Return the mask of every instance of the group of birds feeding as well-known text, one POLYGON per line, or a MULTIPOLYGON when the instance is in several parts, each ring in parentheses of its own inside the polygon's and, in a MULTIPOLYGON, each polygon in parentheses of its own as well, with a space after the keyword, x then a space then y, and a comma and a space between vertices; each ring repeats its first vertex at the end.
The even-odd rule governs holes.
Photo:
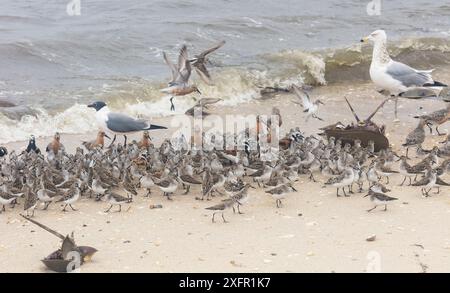
MULTIPOLYGON (((416 165, 410 165, 407 156, 399 156, 390 148, 375 153, 373 142, 364 148, 357 139, 352 146, 333 137, 325 141, 312 136, 306 137, 296 128, 287 133, 288 147, 278 153, 277 159, 270 161, 262 161, 258 148, 249 148, 247 133, 239 133, 233 137, 237 145, 245 145, 242 150, 226 151, 217 149, 207 150, 192 150, 184 137, 164 141, 159 148, 151 143, 148 130, 165 128, 140 119, 136 119, 120 113, 111 112, 104 102, 99 101, 88 105, 96 110, 96 117, 100 130, 95 141, 84 142, 73 155, 66 153, 58 132, 46 149, 46 158, 40 151, 32 137, 25 151, 17 155, 15 151, 1 157, 1 174, 0 203, 4 212, 7 205, 15 206, 23 198, 23 211, 33 216, 39 202, 45 211, 54 201, 63 203, 63 210, 72 209, 78 200, 83 197, 106 201, 110 204, 106 212, 117 206, 120 212, 122 204, 131 203, 141 188, 149 197, 157 187, 169 201, 181 186, 188 195, 192 186, 200 186, 200 195, 196 199, 210 199, 225 192, 229 195, 217 204, 206 208, 213 211, 212 222, 219 212, 226 223, 223 211, 230 208, 241 213, 240 208, 249 199, 249 188, 264 187, 266 193, 274 198, 277 207, 282 207, 282 201, 289 193, 297 191, 294 186, 300 176, 306 175, 314 183, 318 174, 325 176, 324 184, 336 188, 336 196, 352 194, 355 185, 360 193, 367 182, 367 195, 375 205, 370 211, 381 205, 385 206, 396 198, 386 195, 390 190, 379 182, 384 177, 387 185, 391 176, 398 173, 404 176, 403 184, 409 177, 409 185, 420 186, 423 196, 429 196, 432 188, 449 185, 439 177, 449 169, 449 159, 439 164, 439 156, 450 154, 450 141, 446 140, 441 148, 436 147, 429 151, 422 150, 426 157, 416 165), (142 140, 127 143, 127 134, 142 131, 142 140), (114 133, 114 138, 109 147, 104 149, 106 133, 114 133), (124 135, 124 144, 114 144, 117 133, 124 135), (395 171, 392 167, 396 161, 400 161, 399 170, 395 171), (419 173, 423 177, 417 181, 419 173)), ((431 79, 431 71, 420 71, 390 59, 386 49, 386 35, 384 31, 376 31, 363 40, 374 41, 373 59, 370 69, 371 78, 381 91, 398 98, 411 87, 446 86, 431 79)), ((186 45, 181 48, 177 65, 173 64, 164 52, 164 59, 172 72, 172 79, 162 92, 171 94, 171 110, 175 110, 172 97, 200 92, 196 86, 189 83, 192 67, 207 84, 212 84, 210 75, 206 67, 207 55, 221 47, 225 42, 220 43, 189 60, 186 45)), ((408 135, 404 147, 416 146, 420 149, 425 137, 424 126, 438 125, 448 120, 449 111, 449 107, 435 113, 419 117, 419 126, 408 135)), ((307 117, 323 120, 316 115, 321 100, 312 101, 306 92, 293 85, 294 92, 301 101, 307 117)), ((202 99, 197 104, 202 107, 219 99, 202 99)))

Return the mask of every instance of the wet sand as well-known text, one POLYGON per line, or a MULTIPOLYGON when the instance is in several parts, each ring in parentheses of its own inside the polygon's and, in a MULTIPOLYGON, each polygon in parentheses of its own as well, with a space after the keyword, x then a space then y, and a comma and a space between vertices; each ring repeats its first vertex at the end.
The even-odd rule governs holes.
MULTIPOLYGON (((323 187, 324 178, 317 175, 318 183, 310 182, 305 175, 295 185, 298 192, 289 194, 282 208, 276 208, 275 201, 264 193, 264 189, 250 189, 250 201, 242 207, 243 216, 227 211, 224 215, 230 223, 222 223, 219 216, 216 224, 211 223, 211 213, 204 209, 223 199, 216 196, 211 202, 194 200, 201 190, 193 187, 189 195, 181 195, 182 191, 178 190, 173 201, 167 201, 156 187, 149 199, 142 197, 142 191, 129 208, 125 205, 122 213, 104 213, 109 204, 83 199, 74 205, 79 211, 63 213, 59 205, 51 205, 48 211, 36 210, 36 219, 64 234, 74 231, 77 244, 95 246, 99 251, 90 262, 81 267, 81 272, 364 272, 368 271, 395 272, 450 272, 450 231, 447 224, 450 219, 450 200, 447 188, 442 188, 439 195, 423 198, 419 187, 399 187, 402 176, 391 177, 390 195, 399 198, 385 213, 381 207, 370 213, 365 210, 373 207, 368 198, 362 198, 366 193, 357 193, 348 198, 337 198, 335 188, 323 187), (149 209, 150 204, 163 204, 163 209, 149 209), (370 243, 365 239, 376 234, 376 240, 370 243)), ((365 118, 383 99, 369 83, 354 85, 331 85, 317 89, 312 96, 320 96, 327 104, 320 109, 319 115, 326 121, 311 120, 305 124, 302 109, 290 102, 294 97, 290 95, 281 95, 272 99, 250 102, 233 108, 212 106, 211 113, 269 113, 273 105, 280 108, 284 121, 281 134, 298 125, 307 134, 317 133, 318 128, 338 121, 348 123, 354 120, 344 100, 347 96, 361 118, 365 118)), ((22 206, 17 206, 13 211, 8 207, 6 213, 0 214, 0 272, 48 272, 39 260, 58 248, 60 240, 18 216, 22 206)), ((388 103, 372 120, 379 124, 386 124, 388 137, 395 151, 403 153, 401 146, 406 134, 418 124, 413 116, 445 107, 445 102, 429 100, 400 100, 399 123, 394 123, 393 103, 388 103)), ((84 135, 62 135, 62 142, 70 152, 83 140, 95 139, 95 133, 84 135)), ((171 128, 166 132, 156 131, 151 134, 157 144, 175 128, 171 128)), ((431 136, 427 131, 426 149, 430 148, 444 137, 431 136)), ((25 141, 5 145, 9 150, 25 148, 25 141)), ((43 151, 50 138, 38 138, 37 142, 43 151)), ((442 71, 435 74, 443 81, 450 81, 449 75, 442 71)), ((169 125, 170 118, 153 119, 156 124, 169 125)), ((440 128, 441 132, 448 132, 448 123, 440 128)), ((449 182, 450 175, 442 178, 449 182)))

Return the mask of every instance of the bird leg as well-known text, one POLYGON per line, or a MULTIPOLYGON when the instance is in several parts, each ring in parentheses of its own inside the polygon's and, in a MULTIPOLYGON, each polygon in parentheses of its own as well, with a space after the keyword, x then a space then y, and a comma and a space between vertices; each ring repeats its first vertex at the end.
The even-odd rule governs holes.
POLYGON ((173 101, 174 97, 171 97, 170 100, 171 105, 170 109, 171 111, 175 111, 175 107, 173 101))
POLYGON ((114 135, 114 137, 109 146, 109 148, 113 145, 116 139, 116 135, 114 135))
MULTIPOLYGON (((404 182, 405 182, 407 177, 405 175, 404 178, 402 182, 399 186, 403 186, 404 182)), ((411 179, 410 178, 410 180, 411 180, 411 179)))
POLYGON ((124 148, 126 148, 127 144, 127 136, 126 135, 122 135, 124 136, 124 148))
POLYGON ((345 197, 349 197, 348 196, 345 191, 345 187, 342 187, 343 192, 345 197))
POLYGON ((75 210, 71 204, 69 204, 70 208, 74 211, 78 211, 76 209, 75 210))
POLYGON ((119 203, 119 208, 118 212, 121 212, 121 205, 119 203))
POLYGON ((107 213, 111 210, 112 206, 113 207, 112 203, 111 206, 104 212, 107 213))
POLYGON ((385 204, 385 207, 384 211, 387 211, 387 204, 385 204))
POLYGON ((224 223, 228 223, 228 221, 224 218, 224 214, 222 211, 222 218, 224 223))
POLYGON ((340 197, 339 192, 339 188, 337 188, 337 192, 336 193, 337 197, 340 197))
POLYGON ((63 209, 63 210, 61 211, 66 212, 66 206, 67 208, 68 204, 66 204, 63 209))
POLYGON ((425 125, 429 128, 430 132, 431 135, 432 133, 432 127, 428 124, 425 125))
POLYGON ((389 184, 389 176, 386 176, 386 184, 389 184))
POLYGON ((184 193, 184 195, 187 195, 189 193, 190 189, 190 185, 187 185, 186 190, 184 193))
POLYGON ((398 101, 399 97, 396 97, 394 101, 395 103, 395 108, 394 112, 395 116, 395 119, 398 119, 397 113, 398 111, 398 101))
POLYGON ((441 136, 446 135, 444 133, 440 133, 438 129, 438 126, 435 127, 435 128, 438 135, 441 136))
POLYGON ((367 210, 367 212, 370 212, 376 208, 378 206, 375 206, 371 209, 367 210))
POLYGON ((214 217, 215 217, 216 212, 214 212, 212 216, 212 223, 215 223, 214 217))
POLYGON ((46 203, 44 208, 43 209, 43 210, 47 210, 47 209, 51 203, 51 201, 46 203))
POLYGON ((240 211, 240 205, 238 204, 237 206, 238 214, 245 214, 240 211))
MULTIPOLYGON (((412 184, 412 180, 410 176, 409 178, 409 186, 413 185, 412 184)), ((417 175, 416 174, 416 176, 417 176, 417 175)))

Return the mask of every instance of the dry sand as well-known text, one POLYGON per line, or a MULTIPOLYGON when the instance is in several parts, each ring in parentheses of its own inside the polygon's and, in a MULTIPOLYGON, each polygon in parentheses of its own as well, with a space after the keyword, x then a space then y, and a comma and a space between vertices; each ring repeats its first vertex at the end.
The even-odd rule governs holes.
MULTIPOLYGON (((335 188, 323 188, 324 178, 318 176, 319 183, 312 183, 304 176, 296 183, 297 193, 291 193, 284 202, 284 208, 276 208, 274 200, 266 195, 262 189, 250 189, 250 201, 242 208, 243 216, 229 212, 224 215, 231 223, 211 223, 211 213, 203 208, 222 200, 219 196, 208 202, 197 201, 193 198, 200 192, 198 188, 192 189, 190 194, 184 197, 179 190, 172 201, 167 201, 156 188, 149 200, 139 195, 128 210, 126 206, 121 213, 104 213, 107 203, 83 199, 74 205, 79 211, 63 213, 59 205, 51 205, 48 211, 36 210, 36 219, 62 233, 74 231, 78 244, 94 246, 99 250, 92 262, 81 266, 81 272, 363 272, 377 270, 384 272, 450 272, 450 199, 447 188, 442 188, 439 195, 423 198, 418 187, 398 187, 402 177, 394 176, 389 187, 393 189, 390 195, 400 198, 390 206, 387 212, 378 209, 370 213, 365 211, 373 206, 368 199, 357 193, 348 198, 336 198, 335 188), (163 209, 149 209, 149 204, 163 204, 163 209), (370 243, 365 239, 376 234, 376 240, 370 243)), ((308 134, 316 133, 318 128, 338 121, 349 122, 354 120, 343 99, 348 97, 361 117, 365 117, 382 101, 382 97, 374 92, 372 84, 321 87, 314 95, 320 95, 326 103, 319 113, 325 122, 311 120, 306 125, 300 108, 289 102, 293 97, 286 95, 263 101, 255 101, 232 108, 219 109, 221 113, 269 113, 272 106, 280 107, 284 120, 282 133, 297 125, 308 134)), ((60 240, 19 217, 21 206, 0 215, 0 272, 48 272, 39 260, 58 248, 60 240)), ((400 146, 407 133, 415 127, 417 122, 412 116, 445 107, 444 102, 427 100, 400 100, 400 123, 393 123, 393 103, 389 103, 372 119, 379 124, 386 123, 388 136, 394 149, 400 152, 404 151, 400 146)), ((93 139, 95 134, 82 135, 63 135, 62 141, 70 151, 82 140, 93 139)), ((426 148, 430 148, 443 138, 427 134, 426 148)), ((25 141, 5 145, 11 150, 25 148, 25 141)), ((153 132, 156 143, 160 142, 166 132, 153 132)), ((50 139, 40 138, 37 143, 43 150, 50 139)), ((448 72, 441 72, 441 81, 450 81, 448 72)), ((157 123, 168 125, 169 118, 155 119, 157 123)), ((212 112, 219 112, 218 107, 212 107, 212 112)), ((440 131, 447 131, 447 124, 440 131)))

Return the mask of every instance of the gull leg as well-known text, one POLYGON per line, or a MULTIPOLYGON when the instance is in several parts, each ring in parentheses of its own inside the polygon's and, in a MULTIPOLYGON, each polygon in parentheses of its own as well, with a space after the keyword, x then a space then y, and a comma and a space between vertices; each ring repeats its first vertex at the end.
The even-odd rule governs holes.
POLYGON ((114 135, 113 139, 110 144, 109 147, 111 147, 114 143, 116 139, 116 135, 114 135))
POLYGON ((126 149, 127 143, 127 136, 126 135, 122 135, 124 136, 124 146, 126 149))
POLYGON ((111 206, 104 212, 107 213, 111 210, 112 206, 113 207, 112 203, 111 206))
POLYGON ((395 109, 394 113, 395 115, 395 119, 398 119, 398 114, 397 116, 398 108, 398 99, 400 98, 396 97, 395 100, 395 109))
POLYGON ((69 204, 69 206, 73 211, 77 211, 76 208, 75 210, 71 204, 69 204))
POLYGON ((215 223, 214 217, 215 217, 216 212, 214 212, 212 216, 212 223, 215 223))

